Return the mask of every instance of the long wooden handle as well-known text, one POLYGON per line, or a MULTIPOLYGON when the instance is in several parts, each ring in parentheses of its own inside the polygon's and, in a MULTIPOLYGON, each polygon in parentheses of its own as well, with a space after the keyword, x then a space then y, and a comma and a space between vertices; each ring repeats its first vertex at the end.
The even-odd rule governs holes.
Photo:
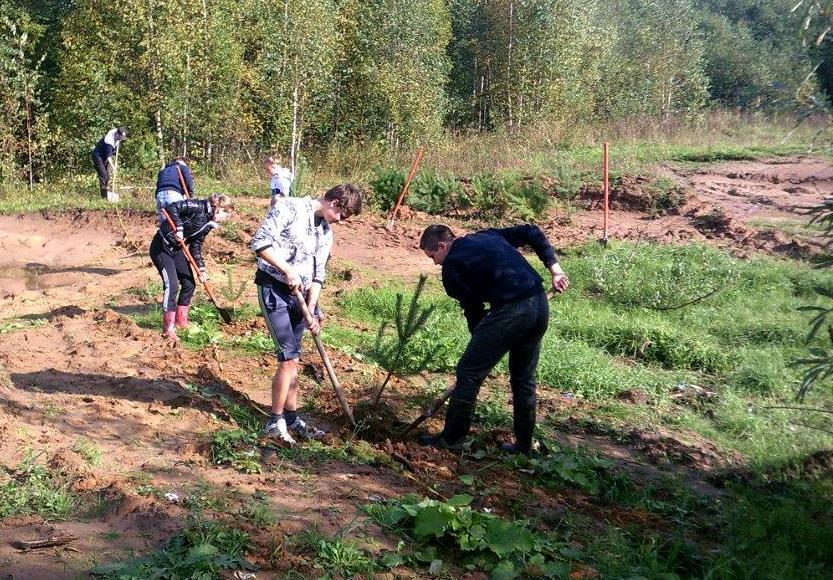
POLYGON ((180 185, 183 191, 183 197, 193 198, 193 192, 189 190, 186 183, 182 172, 178 166, 176 168, 179 177, 180 185))
MULTIPOLYGON (((330 362, 321 340, 317 334, 313 334, 312 336, 334 389, 337 398, 344 414, 352 427, 356 425, 352 412, 347 402, 333 368, 330 362)), ((298 287, 293 288, 296 299, 301 308, 307 324, 313 324, 313 318, 306 303, 303 295, 298 287)))
MULTIPOLYGON (((180 239, 176 234, 176 226, 167 210, 163 208, 161 211, 165 218, 174 236, 177 240, 187 260, 194 271, 194 273, 199 279, 199 268, 189 250, 183 239, 180 239)), ((201 280, 205 290, 211 301, 219 310, 220 308, 214 296, 212 288, 207 280, 201 280)))

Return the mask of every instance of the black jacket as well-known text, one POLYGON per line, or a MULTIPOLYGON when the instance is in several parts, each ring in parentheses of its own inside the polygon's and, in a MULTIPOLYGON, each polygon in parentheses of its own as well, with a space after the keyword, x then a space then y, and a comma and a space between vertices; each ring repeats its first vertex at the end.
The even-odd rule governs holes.
POLYGON ((171 161, 158 173, 156 185, 156 193, 163 191, 170 190, 179 192, 185 197, 193 196, 194 192, 194 186, 191 172, 189 168, 176 161, 171 161), (181 172, 187 191, 182 191, 181 181, 179 177, 181 172))
MULTIPOLYGON (((183 231, 184 239, 197 265, 201 269, 205 267, 201 252, 203 242, 205 238, 212 229, 218 227, 218 224, 212 221, 212 209, 209 200, 187 199, 169 204, 164 208, 169 214, 177 227, 177 231, 183 231)), ((171 230, 166 220, 159 229, 167 247, 173 251, 180 251, 180 245, 175 235, 171 230)))
POLYGON ((467 319, 469 330, 473 331, 485 314, 485 303, 489 303, 492 309, 528 298, 543 290, 542 279, 516 248, 529 245, 547 268, 558 262, 555 253, 544 233, 536 226, 528 224, 508 228, 483 230, 455 239, 442 265, 442 281, 447 294, 458 300, 467 319))

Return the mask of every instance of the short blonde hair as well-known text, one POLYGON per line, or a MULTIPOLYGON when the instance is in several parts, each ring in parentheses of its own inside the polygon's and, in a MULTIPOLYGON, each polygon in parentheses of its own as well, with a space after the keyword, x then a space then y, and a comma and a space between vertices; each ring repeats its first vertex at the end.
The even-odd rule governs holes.
POLYGON ((226 195, 219 192, 215 192, 209 197, 209 201, 211 205, 215 210, 219 208, 225 209, 230 212, 234 210, 234 205, 230 197, 226 195))

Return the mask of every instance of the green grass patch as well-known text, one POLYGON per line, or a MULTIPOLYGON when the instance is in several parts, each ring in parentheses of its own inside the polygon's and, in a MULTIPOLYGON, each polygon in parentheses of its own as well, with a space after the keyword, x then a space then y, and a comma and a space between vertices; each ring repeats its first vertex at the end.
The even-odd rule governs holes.
POLYGON ((18 515, 37 514, 48 520, 65 520, 76 512, 81 503, 80 497, 71 490, 69 481, 51 472, 44 466, 37 462, 38 455, 28 452, 22 462, 14 469, 3 469, 0 473, 0 518, 18 515))
MULTIPOLYGON (((800 370, 790 365, 806 351, 807 317, 797 310, 798 306, 819 303, 813 287, 833 287, 833 274, 798 262, 763 257, 741 260, 713 248, 697 245, 673 246, 644 243, 612 243, 606 248, 592 243, 569 250, 561 259, 574 284, 569 292, 551 300, 550 328, 543 341, 538 375, 541 391, 555 390, 598 403, 611 402, 619 392, 635 389, 645 391, 656 405, 648 418, 676 428, 691 428, 715 440, 720 445, 741 451, 757 464, 832 442, 824 433, 797 427, 794 414, 766 409, 770 405, 791 401, 800 383, 800 370), (680 383, 701 385, 717 392, 714 403, 700 408, 681 407, 669 397, 680 383)), ((416 362, 433 350, 430 370, 451 373, 470 336, 457 303, 445 297, 436 281, 429 283, 422 302, 436 308, 410 354, 416 362)), ((378 289, 352 289, 339 300, 336 320, 347 318, 372 328, 394 317, 396 294, 409 289, 393 282, 378 289)), ((327 330, 328 344, 372 363, 373 332, 330 326, 327 330)), ((485 422, 504 421, 505 406, 497 401, 493 410, 483 398, 478 413, 485 422)), ((505 360, 495 370, 506 374, 505 360)))
POLYGON ((187 520, 183 529, 169 539, 159 548, 148 555, 123 562, 99 565, 90 570, 95 577, 117 580, 137 578, 218 578, 222 570, 241 570, 248 571, 257 570, 256 566, 246 560, 245 555, 252 545, 247 534, 220 521, 206 521, 192 515, 187 520))

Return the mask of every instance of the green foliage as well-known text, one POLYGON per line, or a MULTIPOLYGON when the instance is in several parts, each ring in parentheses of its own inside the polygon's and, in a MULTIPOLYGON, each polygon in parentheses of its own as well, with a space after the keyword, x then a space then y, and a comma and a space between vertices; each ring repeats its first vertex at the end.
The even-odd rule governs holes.
MULTIPOLYGON (((408 496, 382 504, 370 505, 365 508, 380 525, 396 530, 414 539, 414 550, 403 556, 418 562, 436 562, 444 554, 459 559, 464 568, 490 571, 493 578, 531 577, 561 575, 570 570, 564 559, 581 558, 580 554, 568 549, 564 545, 535 533, 525 522, 509 520, 476 510, 469 505, 474 498, 467 495, 457 495, 445 502, 408 496)), ((398 564, 403 555, 387 559, 390 564, 398 564)))
POLYGON ((396 302, 393 320, 395 326, 396 334, 391 340, 386 340, 386 331, 390 323, 389 319, 383 322, 378 331, 373 349, 370 354, 373 360, 389 373, 380 385, 374 397, 374 405, 378 403, 387 384, 392 376, 417 373, 427 368, 437 351, 430 351, 422 358, 415 361, 413 352, 409 352, 411 343, 425 328, 434 310, 433 306, 423 307, 420 303, 420 296, 424 289, 427 279, 427 275, 421 274, 413 295, 410 301, 407 312, 404 311, 404 294, 396 294, 396 302))
POLYGON ((558 449, 544 457, 527 459, 521 458, 515 459, 514 463, 534 470, 537 481, 544 486, 558 488, 564 485, 573 486, 591 495, 597 495, 603 492, 608 493, 617 488, 628 488, 630 482, 620 476, 614 476, 611 471, 614 465, 612 461, 598 456, 583 448, 577 447, 572 449, 558 449))
POLYGON ((100 466, 102 462, 102 450, 92 441, 84 437, 79 437, 73 445, 72 449, 77 453, 91 466, 100 466))
POLYGON ((0 474, 0 518, 16 515, 38 514, 49 520, 64 520, 73 514, 79 505, 80 499, 70 488, 70 482, 66 481, 54 474, 49 472, 47 468, 37 463, 38 455, 28 452, 16 469, 0 474))
POLYGON ((235 469, 244 473, 261 473, 260 454, 256 446, 258 436, 256 432, 239 429, 219 430, 212 434, 209 456, 212 462, 219 465, 230 465, 235 469))
POLYGON ((245 553, 251 548, 250 539, 246 533, 228 526, 224 522, 202 520, 195 516, 189 516, 184 529, 170 538, 157 550, 146 556, 123 562, 99 565, 90 570, 94 576, 117 580, 143 580, 147 578, 172 578, 205 579, 218 577, 222 570, 257 570, 257 567, 246 560, 245 553))
POLYGON ((310 553, 314 561, 313 567, 323 572, 322 578, 343 578, 364 577, 375 572, 379 567, 370 554, 354 542, 339 536, 329 537, 311 530, 303 533, 299 538, 298 547, 310 553))

